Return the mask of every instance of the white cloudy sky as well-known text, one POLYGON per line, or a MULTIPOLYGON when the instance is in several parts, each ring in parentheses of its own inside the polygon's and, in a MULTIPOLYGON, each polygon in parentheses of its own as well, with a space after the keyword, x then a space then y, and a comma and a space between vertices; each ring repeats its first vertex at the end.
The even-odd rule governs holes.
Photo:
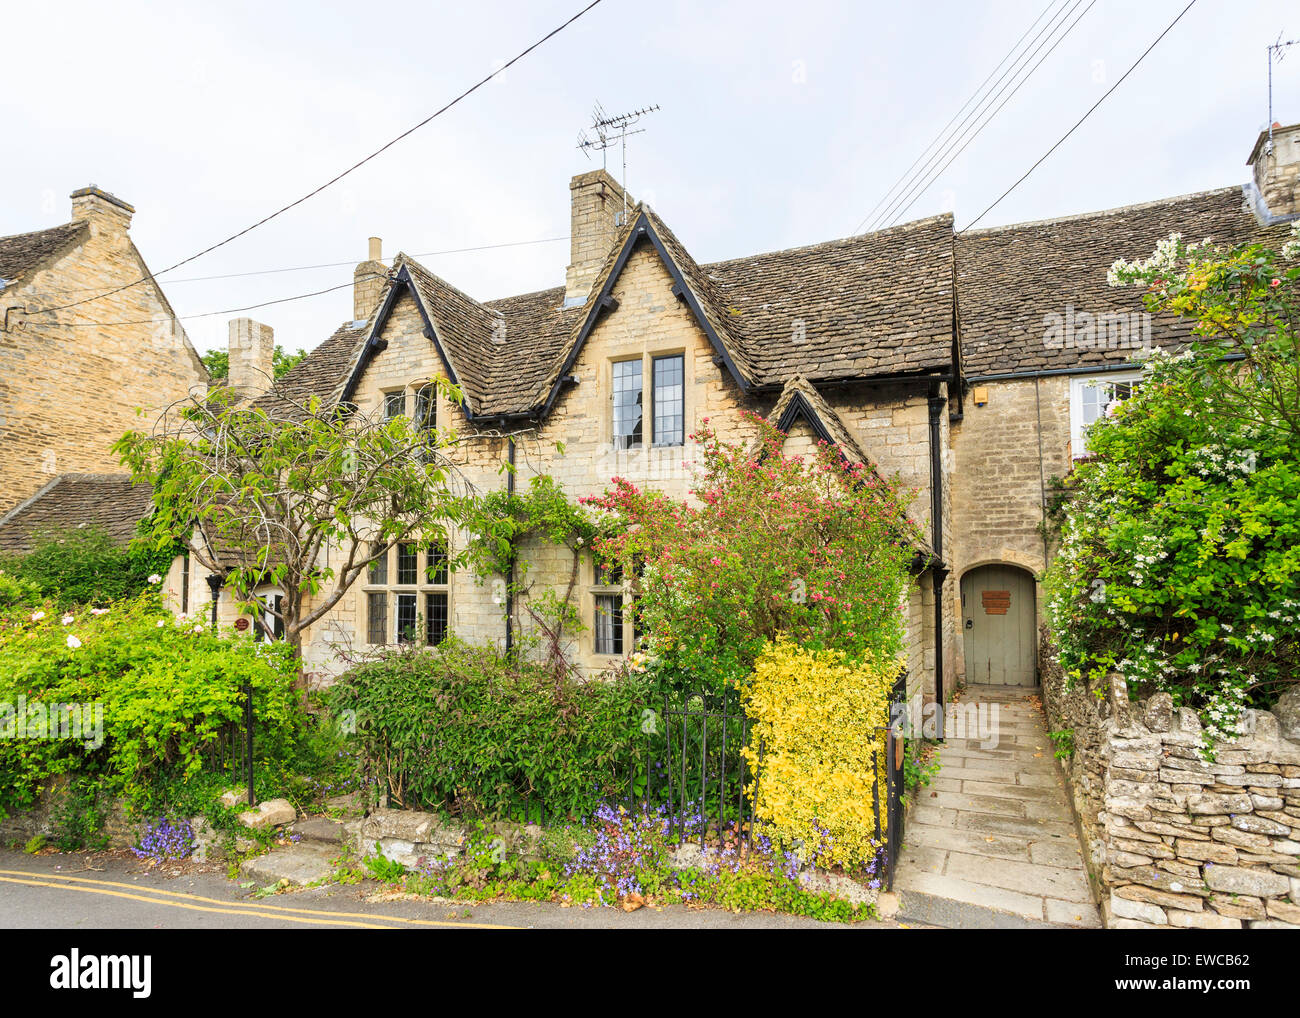
MULTIPOLYGON (((349 282, 349 266, 195 282, 194 277, 362 259, 369 234, 383 237, 385 256, 559 237, 568 233, 568 178, 593 166, 574 145, 596 99, 612 112, 656 103, 663 107, 629 143, 629 190, 650 200, 701 262, 848 236, 1047 5, 1047 1, 926 3, 741 0, 718 2, 606 0, 574 25, 450 112, 331 189, 258 231, 162 278, 181 316, 256 303, 349 282)), ((68 219, 68 192, 91 181, 135 204, 134 238, 155 271, 206 246, 308 191, 417 121, 583 6, 585 0, 476 0, 474 4, 415 2, 56 2, 8 7, 1 83, 0 233, 24 232, 68 219)), ((1267 118, 1265 46, 1285 30, 1300 37, 1300 14, 1288 0, 1200 0, 1127 82, 982 226, 1062 215, 1243 182, 1246 155, 1267 118)), ((1024 87, 906 215, 914 219, 952 207, 963 226, 1021 174, 1101 95, 1182 8, 1186 0, 1099 0, 1024 87)), ((423 259, 429 267, 482 300, 562 284, 569 246, 555 242, 423 259)), ((343 291, 255 312, 288 348, 314 347, 351 314, 351 293, 343 291)), ((1275 71, 1275 118, 1300 120, 1300 46, 1275 71)), ((187 319, 185 327, 200 350, 225 345, 225 317, 187 319)))

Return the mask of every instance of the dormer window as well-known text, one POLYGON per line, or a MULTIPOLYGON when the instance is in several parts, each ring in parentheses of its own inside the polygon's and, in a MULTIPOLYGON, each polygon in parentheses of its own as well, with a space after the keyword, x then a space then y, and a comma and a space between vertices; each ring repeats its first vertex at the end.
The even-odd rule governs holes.
POLYGON ((384 393, 383 410, 385 420, 391 420, 406 413, 406 390, 384 393))

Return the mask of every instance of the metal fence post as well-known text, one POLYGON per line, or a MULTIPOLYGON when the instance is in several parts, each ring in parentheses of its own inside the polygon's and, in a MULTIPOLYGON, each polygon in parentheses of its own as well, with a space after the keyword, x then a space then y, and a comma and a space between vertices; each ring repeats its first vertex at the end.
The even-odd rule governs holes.
POLYGON ((246 682, 243 688, 245 703, 245 757, 247 776, 247 799, 250 807, 256 806, 253 765, 254 719, 251 684, 246 682))

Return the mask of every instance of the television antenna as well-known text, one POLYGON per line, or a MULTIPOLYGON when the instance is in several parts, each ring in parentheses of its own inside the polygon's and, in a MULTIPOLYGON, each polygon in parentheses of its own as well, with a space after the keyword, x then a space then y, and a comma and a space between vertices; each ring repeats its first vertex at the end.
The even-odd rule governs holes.
POLYGON ((622 165, 623 210, 625 219, 628 204, 627 179, 627 139, 630 135, 644 133, 645 128, 631 129, 642 117, 661 109, 657 104, 616 115, 608 115, 598 100, 593 107, 593 118, 589 129, 581 130, 578 135, 578 147, 589 160, 593 151, 600 151, 602 156, 602 168, 607 170, 607 150, 616 144, 621 147, 622 165))
POLYGON ((1276 41, 1268 46, 1267 50, 1268 56, 1268 141, 1267 152, 1271 153, 1273 149, 1273 129, 1274 125, 1273 104, 1273 67, 1275 63, 1281 63, 1284 58, 1289 47, 1300 44, 1300 39, 1296 39, 1284 41, 1280 32, 1276 41))

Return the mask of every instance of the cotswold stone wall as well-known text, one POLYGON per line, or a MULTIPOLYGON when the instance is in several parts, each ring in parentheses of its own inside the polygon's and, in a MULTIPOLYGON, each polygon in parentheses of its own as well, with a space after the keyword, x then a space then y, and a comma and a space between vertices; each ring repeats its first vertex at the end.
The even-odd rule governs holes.
POLYGON ((1074 730, 1074 752, 1064 768, 1087 848, 1085 854, 1107 927, 1260 928, 1300 928, 1300 742, 1285 738, 1273 713, 1253 710, 1248 718, 1249 735, 1219 749, 1214 762, 1204 761, 1200 752, 1201 726, 1193 710, 1174 707, 1169 694, 1158 694, 1143 702, 1129 702, 1123 677, 1114 674, 1098 698, 1097 689, 1067 689, 1050 645, 1045 640, 1039 652, 1044 665, 1044 698, 1052 730, 1074 730))

